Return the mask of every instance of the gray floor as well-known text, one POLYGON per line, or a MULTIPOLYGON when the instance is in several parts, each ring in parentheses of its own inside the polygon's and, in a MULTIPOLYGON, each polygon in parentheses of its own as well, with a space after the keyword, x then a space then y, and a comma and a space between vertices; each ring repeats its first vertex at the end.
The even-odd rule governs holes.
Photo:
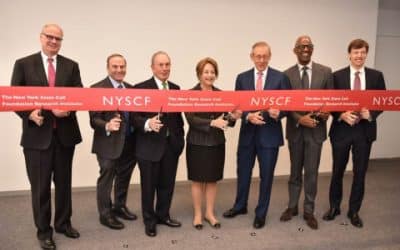
MULTIPOLYGON (((59 249, 245 249, 400 249, 400 159, 372 161, 367 176, 367 183, 365 199, 360 214, 364 221, 364 229, 358 229, 353 227, 345 216, 350 185, 352 177, 351 173, 345 174, 344 191, 345 200, 342 205, 342 215, 338 216, 333 222, 326 222, 321 220, 322 215, 328 207, 328 191, 330 175, 321 175, 319 179, 319 190, 316 206, 316 215, 319 220, 320 229, 316 231, 309 229, 305 224, 301 216, 297 216, 291 221, 283 223, 279 221, 279 217, 287 202, 287 177, 278 177, 274 180, 272 197, 266 227, 260 230, 255 230, 251 227, 258 190, 258 181, 254 178, 249 201, 249 214, 239 216, 233 219, 226 219, 222 218, 223 211, 231 207, 235 194, 236 185, 235 180, 226 180, 220 183, 216 209, 223 227, 218 230, 213 229, 206 225, 202 231, 195 230, 192 226, 192 210, 189 183, 177 183, 173 206, 171 211, 173 216, 183 222, 182 228, 172 229, 165 226, 158 226, 158 235, 154 238, 145 237, 143 224, 141 220, 125 223, 126 227, 123 231, 109 230, 99 224, 95 201, 95 192, 91 190, 73 190, 73 224, 81 233, 81 238, 77 240, 69 239, 59 234, 53 235, 59 249)), ((18 194, 11 195, 0 194, 0 249, 39 249, 32 217, 30 196, 18 194)), ((130 189, 128 206, 140 216, 140 194, 139 186, 135 185, 130 189)))

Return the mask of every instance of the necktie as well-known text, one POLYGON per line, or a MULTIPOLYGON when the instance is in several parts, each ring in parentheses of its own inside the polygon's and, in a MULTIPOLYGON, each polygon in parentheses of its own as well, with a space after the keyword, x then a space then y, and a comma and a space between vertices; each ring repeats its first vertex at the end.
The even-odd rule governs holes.
POLYGON ((263 90, 263 73, 264 72, 260 71, 258 72, 257 73, 258 77, 257 78, 256 86, 256 90, 263 90))
MULTIPOLYGON (((162 90, 168 90, 168 86, 166 81, 162 82, 162 88, 163 86, 162 90)), ((170 133, 169 130, 168 126, 167 128, 166 126, 166 136, 168 137, 170 133)))
POLYGON ((161 89, 165 90, 168 90, 167 86, 167 82, 162 82, 162 86, 163 88, 161 89))
MULTIPOLYGON (((126 127, 124 128, 126 128, 125 133, 126 136, 129 136, 131 131, 130 130, 131 125, 130 127, 129 116, 129 112, 125 111, 123 112, 125 123, 126 123, 126 127)), ((118 86, 119 89, 123 89, 123 86, 121 82, 118 86)))
POLYGON ((355 71, 355 76, 354 81, 353 90, 361 90, 361 81, 359 76, 360 72, 358 70, 356 73, 355 71))
POLYGON ((55 85, 55 69, 53 63, 54 59, 53 58, 49 58, 47 59, 48 63, 48 84, 50 87, 54 87, 55 85))
POLYGON ((301 77, 302 87, 304 89, 309 89, 309 78, 307 70, 309 68, 306 66, 305 65, 302 69, 302 79, 301 77))

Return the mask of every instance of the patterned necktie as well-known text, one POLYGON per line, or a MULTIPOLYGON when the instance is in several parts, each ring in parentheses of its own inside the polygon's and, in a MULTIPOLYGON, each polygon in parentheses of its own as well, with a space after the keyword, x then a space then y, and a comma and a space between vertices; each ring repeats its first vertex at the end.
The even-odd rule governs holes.
POLYGON ((55 85, 55 76, 56 74, 55 69, 53 63, 54 59, 53 58, 49 58, 47 59, 48 63, 48 83, 49 87, 54 87, 55 85))
POLYGON ((257 71, 258 78, 257 76, 256 89, 258 91, 263 90, 263 73, 264 72, 260 71, 258 73, 257 71))
POLYGON ((304 89, 309 89, 309 80, 308 71, 307 73, 308 67, 306 66, 305 65, 302 69, 302 79, 301 77, 302 87, 304 89))
MULTIPOLYGON (((130 132, 131 128, 129 120, 129 112, 125 111, 123 112, 125 123, 126 123, 126 127, 124 128, 126 128, 125 133, 126 136, 129 136, 131 131, 130 132)), ((121 82, 118 86, 119 89, 123 89, 123 86, 121 82)))
POLYGON ((359 77, 360 72, 358 70, 356 73, 355 71, 355 76, 354 81, 353 90, 361 90, 361 84, 360 75, 359 77))

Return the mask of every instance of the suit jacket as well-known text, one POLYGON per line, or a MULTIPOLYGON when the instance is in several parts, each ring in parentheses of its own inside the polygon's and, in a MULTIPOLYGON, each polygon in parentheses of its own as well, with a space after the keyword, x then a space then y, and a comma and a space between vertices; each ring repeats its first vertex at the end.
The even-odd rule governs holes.
MULTIPOLYGON (((275 120, 269 117, 268 112, 263 112, 264 120, 266 124, 260 126, 252 124, 245 119, 248 113, 249 112, 243 112, 242 120, 239 139, 239 146, 248 146, 257 142, 259 142, 255 145, 260 145, 264 147, 278 147, 284 144, 283 137, 281 119, 287 114, 281 110, 278 121, 275 120)), ((264 84, 264 90, 279 90, 290 89, 290 83, 287 77, 283 73, 268 66, 267 77, 264 84)), ((238 75, 236 81, 235 90, 255 90, 254 81, 254 69, 251 69, 238 75)))
MULTIPOLYGON (((125 118, 124 113, 120 111, 89 111, 90 119, 90 125, 94 130, 94 134, 92 148, 92 152, 98 155, 103 158, 110 159, 115 159, 119 158, 123 151, 125 144, 125 139, 133 148, 135 143, 133 134, 127 137, 126 136, 126 126, 131 127, 131 119, 127 121, 125 118), (117 115, 118 113, 122 120, 120 128, 118 131, 114 131, 108 134, 105 129, 105 124, 117 115)), ((114 88, 108 76, 101 81, 97 83, 92 85, 91 88, 114 88)), ((125 88, 133 88, 133 86, 125 82, 124 83, 125 88)), ((133 127, 129 130, 133 133, 133 127)), ((129 118, 133 117, 131 112, 129 118)))
MULTIPOLYGON (((334 119, 333 119, 329 134, 330 138, 332 142, 338 142, 346 137, 351 134, 357 131, 362 133, 368 141, 372 142, 376 140, 377 132, 376 120, 378 116, 383 112, 381 111, 370 111, 372 121, 362 120, 354 126, 349 125, 343 121, 339 121, 339 118, 342 112, 333 112, 332 114, 334 119)), ((372 69, 365 67, 366 90, 386 90, 384 78, 382 72, 372 69)), ((350 67, 346 67, 337 71, 333 73, 334 85, 334 89, 347 90, 351 90, 350 79, 350 67)))
MULTIPOLYGON (((81 142, 82 138, 80 132, 75 112, 71 112, 69 116, 62 118, 55 117, 51 111, 43 110, 44 122, 39 128, 33 121, 29 120, 29 116, 32 110, 28 111, 15 112, 22 118, 23 126, 21 141, 21 145, 25 148, 36 149, 40 150, 47 149, 50 145, 53 134, 53 125, 55 119, 57 127, 56 132, 61 144, 65 146, 73 146, 81 142)), ((47 77, 45 71, 42 60, 41 52, 25 57, 16 61, 14 67, 11 82, 11 86, 25 86, 48 87, 47 77)), ((77 63, 58 54, 57 61, 55 87, 82 87, 79 67, 77 63)))
MULTIPOLYGON (((225 142, 225 138, 224 131, 218 128, 211 127, 210 124, 212 120, 217 118, 223 114, 222 112, 189 112, 185 114, 186 118, 189 124, 189 130, 187 134, 187 141, 189 144, 207 146, 214 146, 226 143, 225 142)), ((190 90, 201 90, 200 83, 190 90)), ((229 121, 227 125, 233 127, 236 121, 229 121)), ((221 90, 213 86, 211 91, 219 91, 221 90)))
MULTIPOLYGON (((154 161, 152 162, 160 161, 164 153, 166 147, 170 146, 177 155, 181 155, 184 145, 184 136, 183 121, 181 113, 163 113, 160 119, 164 125, 158 133, 152 131, 147 133, 144 129, 146 120, 153 117, 159 113, 147 112, 138 112, 133 115, 134 126, 137 132, 136 137, 136 154, 137 158, 148 161, 154 161)), ((141 89, 159 89, 153 77, 145 81, 134 85, 134 88, 141 89)), ((168 88, 172 90, 180 90, 179 86, 169 81, 168 82, 168 88)))
MULTIPOLYGON (((290 141, 296 141, 300 139, 305 129, 310 130, 313 140, 317 142, 321 143, 326 140, 327 136, 327 130, 326 121, 320 121, 317 127, 312 129, 310 128, 306 128, 300 125, 298 127, 298 121, 301 117, 310 112, 290 112, 287 118, 286 133, 286 138, 290 141)), ((311 81, 310 89, 333 89, 333 80, 332 71, 330 68, 317 63, 313 62, 311 68, 312 68, 311 81)), ((292 89, 303 89, 300 76, 300 72, 297 64, 287 69, 284 73, 286 74, 290 81, 292 89)))

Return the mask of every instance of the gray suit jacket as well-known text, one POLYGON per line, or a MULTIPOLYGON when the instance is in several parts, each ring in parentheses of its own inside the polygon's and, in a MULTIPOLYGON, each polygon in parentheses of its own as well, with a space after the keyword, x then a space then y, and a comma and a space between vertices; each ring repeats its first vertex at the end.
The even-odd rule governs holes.
MULTIPOLYGON (((289 114, 287 118, 286 134, 286 138, 290 141, 296 141, 300 139, 303 134, 305 130, 311 130, 312 138, 317 142, 321 143, 327 139, 327 133, 326 122, 321 121, 317 127, 313 129, 304 127, 300 125, 298 125, 298 121, 302 115, 309 113, 307 112, 298 112, 294 111, 289 114)), ((332 72, 331 68, 322 65, 314 62, 312 62, 311 89, 333 89, 333 79, 332 72)), ((302 89, 302 85, 301 81, 300 74, 297 64, 288 69, 284 72, 289 79, 292 89, 302 89)))

